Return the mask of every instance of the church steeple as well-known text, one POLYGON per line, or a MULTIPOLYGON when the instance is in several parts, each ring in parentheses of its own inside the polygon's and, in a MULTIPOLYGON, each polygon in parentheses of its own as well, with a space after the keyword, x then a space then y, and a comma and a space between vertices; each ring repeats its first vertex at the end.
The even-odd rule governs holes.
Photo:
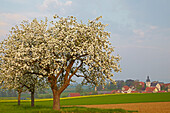
POLYGON ((150 82, 149 76, 147 76, 146 82, 150 82))
POLYGON ((147 76, 146 83, 146 87, 150 87, 151 86, 151 82, 150 81, 149 76, 147 76))

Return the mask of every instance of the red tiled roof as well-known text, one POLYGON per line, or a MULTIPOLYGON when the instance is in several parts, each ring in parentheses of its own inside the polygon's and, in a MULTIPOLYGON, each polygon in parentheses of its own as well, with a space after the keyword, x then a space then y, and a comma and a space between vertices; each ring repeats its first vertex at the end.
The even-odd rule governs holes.
POLYGON ((139 82, 140 85, 145 85, 145 83, 143 82, 139 82))
POLYGON ((127 86, 123 86, 124 90, 122 91, 126 91, 129 90, 129 87, 127 86))
POLYGON ((142 87, 145 87, 145 83, 143 82, 139 82, 139 85, 142 85, 142 87))
POLYGON ((69 97, 81 96, 80 95, 80 93, 69 93, 69 97))
POLYGON ((162 83, 161 82, 160 86, 164 86, 166 84, 162 83))
POLYGON ((92 94, 92 92, 89 92, 89 94, 92 94))
POLYGON ((158 93, 167 92, 165 91, 158 91, 158 93))
POLYGON ((118 90, 113 90, 112 89, 111 94, 114 93, 120 93, 120 91, 118 90))
POLYGON ((115 93, 116 91, 117 90, 112 90, 111 93, 115 93))
POLYGON ((140 93, 137 91, 131 91, 131 93, 140 93))
POLYGON ((138 82, 142 85, 146 84, 143 82, 142 82, 138 82))
POLYGON ((156 87, 148 87, 144 90, 147 92, 153 92, 154 91, 156 87))
POLYGON ((168 83, 163 85, 166 87, 170 86, 170 83, 168 83))

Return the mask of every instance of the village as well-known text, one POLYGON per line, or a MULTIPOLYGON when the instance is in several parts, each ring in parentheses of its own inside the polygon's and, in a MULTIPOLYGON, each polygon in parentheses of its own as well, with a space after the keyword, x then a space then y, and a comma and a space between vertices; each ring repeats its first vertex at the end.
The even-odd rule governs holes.
MULTIPOLYGON (((142 81, 129 79, 124 81, 125 80, 115 80, 115 83, 109 82, 104 86, 100 85, 97 87, 93 87, 89 84, 90 85, 82 85, 78 83, 74 83, 67 88, 61 95, 60 97, 62 98, 65 97, 71 97, 82 96, 91 95, 110 94, 121 94, 140 93, 163 93, 170 92, 170 83, 166 83, 157 81, 151 81, 149 77, 150 76, 147 76, 145 82, 142 81)), ((36 90, 35 94, 35 98, 52 98, 52 93, 50 89, 51 88, 47 88, 43 90, 36 90)), ((11 90, 0 89, 0 96, 3 97, 17 97, 17 93, 16 90, 11 89, 11 90)), ((22 100, 25 100, 30 98, 30 92, 28 91, 26 91, 22 93, 22 100)))
MULTIPOLYGON (((95 87, 93 92, 89 92, 89 95, 96 94, 110 94, 127 93, 161 93, 170 92, 170 83, 165 83, 157 81, 155 81, 151 82, 151 81, 148 75, 146 81, 147 82, 135 81, 130 79, 126 81, 129 83, 122 83, 124 82, 120 80, 116 81, 117 84, 116 85, 109 82, 105 87, 101 86, 97 87, 95 87), (113 87, 110 87, 111 86, 113 87), (114 90, 111 90, 112 89, 114 90)), ((73 93, 69 93, 68 96, 69 97, 82 96, 80 89, 81 90, 80 88, 79 90, 80 92, 73 93)))

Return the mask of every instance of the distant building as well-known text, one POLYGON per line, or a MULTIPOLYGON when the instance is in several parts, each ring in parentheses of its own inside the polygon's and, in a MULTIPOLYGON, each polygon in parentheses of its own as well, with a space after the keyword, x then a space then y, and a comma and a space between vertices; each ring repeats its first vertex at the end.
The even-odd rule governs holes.
POLYGON ((151 82, 150 81, 149 76, 147 76, 146 83, 146 87, 150 87, 151 86, 151 82))
POLYGON ((80 93, 69 93, 68 97, 72 97, 81 96, 80 93))
POLYGON ((145 83, 143 82, 139 82, 139 85, 143 86, 142 87, 142 88, 145 87, 145 83))
POLYGON ((98 94, 112 94, 111 91, 97 91, 98 94))
POLYGON ((121 90, 113 90, 112 89, 111 94, 116 93, 114 94, 121 93, 121 90))
POLYGON ((161 91, 161 85, 157 82, 159 81, 155 81, 151 83, 151 87, 157 87, 158 91, 161 91))
POLYGON ((131 91, 131 93, 140 93, 137 91, 131 91))
POLYGON ((154 81, 151 83, 148 75, 146 81, 146 87, 148 87, 144 90, 149 93, 150 92, 154 93, 160 91, 161 91, 161 83, 160 85, 158 81, 154 81))
POLYGON ((170 83, 166 83, 168 84, 164 84, 165 88, 168 88, 168 90, 166 91, 170 92, 170 83))
POLYGON ((147 87, 145 90, 146 93, 157 93, 158 92, 158 88, 156 87, 147 87))
POLYGON ((122 89, 122 93, 131 93, 132 89, 131 88, 127 86, 123 86, 122 89))
POLYGON ((95 91, 97 91, 97 86, 95 86, 95 91))
POLYGON ((158 93, 163 93, 167 91, 165 91, 158 91, 158 93))

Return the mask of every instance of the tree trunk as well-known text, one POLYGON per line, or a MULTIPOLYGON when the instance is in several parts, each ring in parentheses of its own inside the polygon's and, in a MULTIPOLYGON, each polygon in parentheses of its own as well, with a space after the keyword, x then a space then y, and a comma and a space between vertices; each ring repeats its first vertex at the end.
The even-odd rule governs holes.
POLYGON ((34 91, 31 91, 31 107, 34 107, 34 91))
POLYGON ((21 93, 22 92, 18 92, 18 105, 20 105, 21 93))
POLYGON ((53 93, 53 108, 54 110, 58 110, 59 112, 60 108, 60 93, 57 93, 59 92, 54 89, 52 89, 53 93))

